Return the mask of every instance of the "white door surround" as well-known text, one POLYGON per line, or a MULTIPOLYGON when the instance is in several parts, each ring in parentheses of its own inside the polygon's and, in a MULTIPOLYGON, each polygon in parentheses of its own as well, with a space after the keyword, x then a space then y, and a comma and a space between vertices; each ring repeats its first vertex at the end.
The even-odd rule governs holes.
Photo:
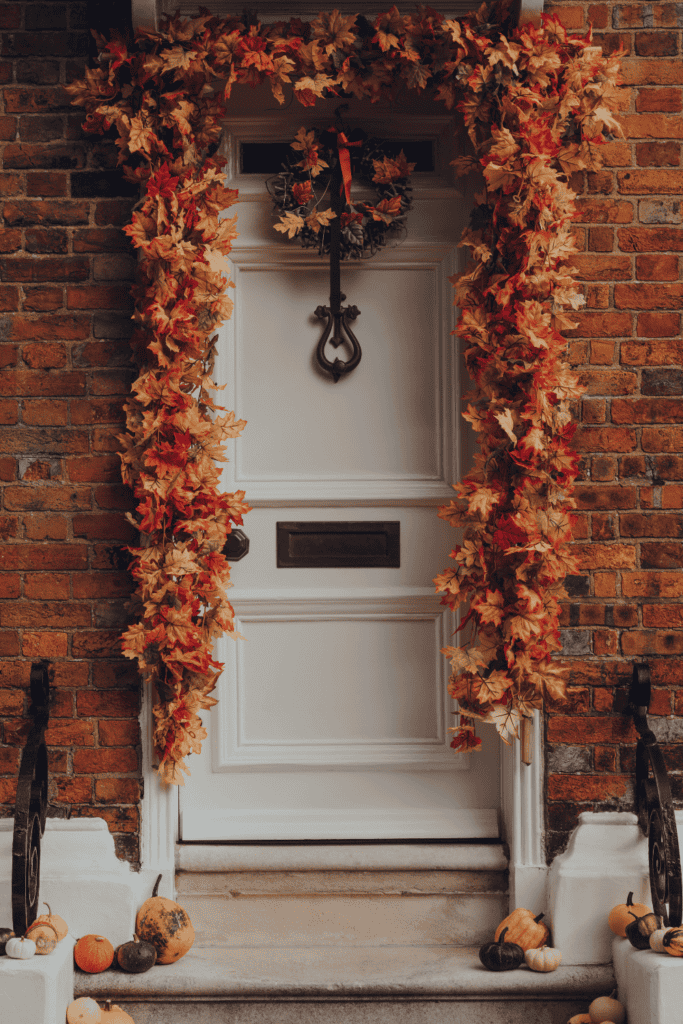
MULTIPOLYGON (((501 834, 509 849, 510 883, 510 907, 525 905, 531 907, 545 903, 547 869, 543 850, 544 808, 543 764, 543 719, 537 710, 534 715, 532 738, 532 765, 521 763, 521 747, 518 741, 508 747, 502 744, 500 783, 501 791, 501 834)), ((141 854, 143 875, 153 878, 159 871, 164 873, 162 891, 172 891, 178 833, 178 808, 179 796, 177 787, 163 787, 153 767, 151 695, 146 693, 142 702, 143 794, 141 813, 141 854)), ((167 5, 161 0, 132 0, 133 26, 143 25, 156 29, 159 16, 167 5)), ((519 24, 530 22, 538 26, 544 0, 523 0, 519 24)), ((462 0, 446 3, 436 0, 432 6, 454 16, 460 16, 477 7, 462 0)), ((224 14, 225 0, 212 4, 217 13, 224 14)), ((187 16, 192 13, 190 6, 181 4, 181 13, 187 16)), ((370 8, 370 3, 356 3, 357 8, 370 8)))

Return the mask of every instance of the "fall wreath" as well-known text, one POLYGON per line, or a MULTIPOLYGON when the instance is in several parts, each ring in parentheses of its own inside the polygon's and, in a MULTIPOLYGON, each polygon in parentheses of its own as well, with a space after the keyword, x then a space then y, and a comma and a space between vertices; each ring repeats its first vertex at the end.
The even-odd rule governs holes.
POLYGON ((268 180, 267 186, 279 215, 275 229, 290 238, 298 237, 303 247, 317 247, 321 255, 330 252, 329 221, 336 215, 329 206, 332 171, 337 162, 341 164, 345 191, 345 204, 341 214, 340 259, 358 259, 372 256, 387 243, 387 237, 405 232, 404 218, 412 206, 412 190, 408 180, 416 164, 407 162, 403 149, 397 154, 385 140, 364 138, 362 133, 347 133, 333 127, 323 132, 302 127, 291 146, 299 160, 290 157, 280 173, 268 180), (376 190, 379 199, 375 204, 351 199, 351 180, 354 174, 376 190))
POLYGON ((69 87, 74 102, 86 107, 85 131, 103 133, 114 127, 125 177, 144 190, 127 231, 140 254, 133 345, 141 371, 126 405, 127 429, 122 438, 122 477, 134 490, 142 545, 132 549, 139 618, 123 635, 123 650, 155 690, 154 735, 161 780, 182 785, 186 754, 199 751, 206 734, 198 713, 216 702, 211 695, 222 666, 212 658, 215 637, 235 634, 234 612, 228 600, 229 566, 222 550, 227 535, 248 509, 243 492, 220 494, 218 465, 224 458, 223 442, 246 425, 214 404, 212 372, 216 326, 230 314, 227 255, 235 234, 233 220, 218 215, 235 202, 215 153, 232 86, 268 82, 280 103, 287 87, 303 106, 314 106, 317 97, 352 96, 372 102, 406 89, 425 90, 461 116, 473 151, 457 161, 458 172, 483 174, 482 187, 460 243, 471 251, 467 269, 451 278, 461 315, 455 332, 465 343, 465 360, 475 386, 464 416, 479 434, 480 449, 474 469, 455 487, 456 499, 438 513, 464 532, 451 554, 452 565, 434 579, 444 605, 469 604, 461 645, 444 649, 454 666, 448 688, 462 709, 452 747, 475 750, 474 718, 493 724, 506 742, 518 734, 519 723, 547 700, 567 701, 566 671, 553 657, 560 650, 558 608, 564 575, 577 569, 570 552, 572 487, 577 471, 570 406, 583 392, 564 360, 564 331, 578 326, 568 313, 585 304, 568 261, 578 251, 570 227, 576 212, 568 177, 583 168, 600 168, 599 145, 625 135, 615 117, 620 51, 606 57, 587 35, 570 37, 555 14, 542 14, 540 27, 511 24, 507 0, 450 20, 425 6, 403 15, 395 6, 375 19, 324 11, 315 20, 249 24, 204 13, 194 19, 165 18, 159 31, 138 28, 134 40, 100 39, 100 63, 69 87))

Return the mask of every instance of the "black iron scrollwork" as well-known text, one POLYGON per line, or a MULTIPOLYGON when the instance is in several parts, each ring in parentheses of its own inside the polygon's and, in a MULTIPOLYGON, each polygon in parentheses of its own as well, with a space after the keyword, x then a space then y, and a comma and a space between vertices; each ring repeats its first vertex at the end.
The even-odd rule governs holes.
POLYGON ((32 664, 30 679, 31 710, 33 723, 21 757, 15 809, 12 856, 12 901, 13 931, 21 936, 36 918, 39 900, 41 841, 45 828, 48 800, 48 758, 44 735, 49 719, 50 665, 46 660, 32 664))
POLYGON ((636 753, 636 809, 640 829, 648 838, 650 885, 654 913, 662 917, 665 927, 680 927, 683 911, 681 865, 677 829, 670 785, 661 750, 647 720, 651 691, 649 664, 634 664, 627 711, 633 715, 634 724, 639 736, 636 753))

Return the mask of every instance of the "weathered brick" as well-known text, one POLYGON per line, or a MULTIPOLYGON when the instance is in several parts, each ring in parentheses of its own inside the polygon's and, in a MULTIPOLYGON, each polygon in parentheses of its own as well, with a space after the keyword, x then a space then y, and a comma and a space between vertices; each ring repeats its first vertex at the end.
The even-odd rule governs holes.
POLYGON ((116 690, 105 690, 96 692, 80 691, 77 696, 77 705, 79 718, 107 717, 112 718, 137 718, 139 711, 139 694, 135 692, 116 690))
POLYGON ((134 747, 140 743, 140 735, 139 724, 135 721, 126 720, 120 721, 103 719, 98 722, 99 743, 103 745, 117 747, 134 747))
POLYGON ((22 654, 26 657, 36 657, 47 658, 67 656, 68 637, 66 632, 48 631, 40 631, 30 632, 24 629, 22 643, 22 654))
POLYGON ((670 452, 677 453, 682 450, 683 442, 683 428, 673 426, 665 428, 651 427, 642 427, 641 445, 644 452, 670 452))
POLYGON ((626 364, 633 365, 654 365, 659 366, 674 365, 683 362, 683 342, 672 337, 665 340, 621 342, 621 361, 626 364))
POLYGON ((683 400, 679 398, 644 398, 632 400, 614 398, 612 402, 612 421, 617 424, 632 423, 678 423, 683 422, 683 400))
POLYGON ((75 774, 95 774, 108 772, 125 773, 138 770, 138 758, 134 749, 99 749, 91 749, 75 750, 73 757, 73 770, 75 774))
POLYGON ((601 452, 612 453, 633 451, 637 445, 635 430, 630 430, 623 427, 602 427, 580 426, 576 432, 573 443, 577 451, 588 452, 601 452))
POLYGON ((624 544, 573 544, 571 550, 578 560, 580 570, 601 569, 626 569, 635 567, 636 548, 632 545, 624 544))
POLYGON ((577 507, 581 509, 631 509, 636 507, 636 488, 626 486, 617 486, 609 487, 592 484, 576 485, 575 492, 577 503, 577 507))
POLYGON ((28 226, 38 224, 71 225, 88 223, 89 213, 89 204, 85 202, 60 201, 20 200, 12 200, 4 204, 3 213, 5 223, 11 226, 28 226))

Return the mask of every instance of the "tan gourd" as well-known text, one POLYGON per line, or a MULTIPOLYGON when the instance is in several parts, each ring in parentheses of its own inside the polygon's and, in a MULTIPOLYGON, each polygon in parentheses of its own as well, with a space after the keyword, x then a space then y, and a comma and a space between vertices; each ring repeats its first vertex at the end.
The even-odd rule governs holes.
POLYGON ((139 938, 154 945, 157 951, 157 964, 167 964, 174 963, 187 953, 194 941, 195 935, 194 929, 186 912, 180 905, 169 899, 157 896, 158 888, 162 875, 158 875, 152 896, 144 902, 137 915, 135 931, 139 938))
POLYGON ((616 935, 626 939, 626 928, 634 919, 632 914, 638 917, 652 912, 651 908, 643 904, 632 902, 633 892, 629 892, 626 903, 615 906, 610 912, 608 919, 608 923, 610 930, 616 935))
POLYGON ((25 934, 27 938, 29 938, 36 943, 36 955, 47 955, 51 953, 57 945, 58 937, 56 929, 51 925, 46 922, 35 921, 28 928, 25 934))
POLYGON ((505 940, 519 945, 525 952, 530 949, 543 947, 550 937, 550 932, 547 926, 541 922, 542 913, 534 917, 532 912, 524 908, 516 908, 499 924, 494 936, 494 941, 497 941, 503 928, 509 929, 505 940))
POLYGON ((89 997, 80 997, 68 1005, 66 1013, 67 1024, 100 1024, 101 1020, 101 1011, 99 1006, 95 1000, 89 997))
POLYGON ((55 930, 58 942, 62 940, 68 933, 68 926, 64 920, 58 915, 52 914, 50 906, 45 901, 44 905, 47 906, 48 914, 44 914, 37 917, 35 921, 42 923, 44 922, 52 926, 55 930))
POLYGON ((593 1000, 589 1006, 588 1011, 592 1024, 624 1024, 626 1017, 626 1010, 622 1003, 616 999, 617 990, 615 988, 610 996, 602 996, 593 1000))
POLYGON ((525 961, 528 967, 534 971, 547 973, 556 970, 560 964, 562 959, 562 954, 560 950, 552 947, 544 946, 537 948, 530 949, 525 952, 525 961))
POLYGON ((665 928, 661 928, 651 933, 649 940, 649 947, 655 952, 665 954, 667 952, 663 944, 663 937, 669 929, 665 928))

